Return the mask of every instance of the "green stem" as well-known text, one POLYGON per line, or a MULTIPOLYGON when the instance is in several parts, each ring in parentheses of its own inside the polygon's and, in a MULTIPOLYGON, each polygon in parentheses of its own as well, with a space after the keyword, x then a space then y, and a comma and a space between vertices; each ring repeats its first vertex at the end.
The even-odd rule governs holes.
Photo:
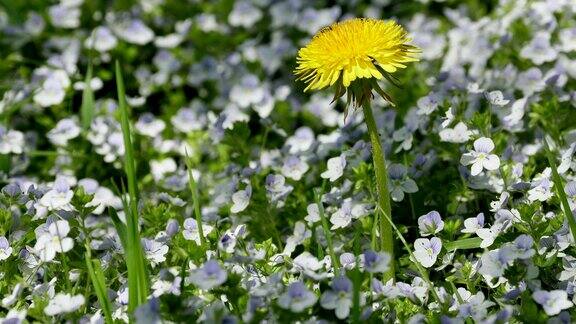
MULTIPOLYGON (((368 130, 372 146, 373 163, 375 172, 378 198, 378 205, 382 211, 388 215, 392 215, 391 210, 390 196, 388 189, 388 177, 384 153, 381 145, 380 138, 377 127, 369 101, 365 101, 363 107, 364 115, 368 130)), ((385 252, 390 254, 391 258, 390 268, 384 275, 384 280, 395 279, 394 260, 394 244, 391 223, 384 217, 380 217, 380 229, 381 249, 385 252)))
POLYGON ((562 179, 557 170, 556 162, 555 157, 552 152, 546 138, 545 137, 544 141, 546 148, 546 153, 550 166, 552 170, 552 177, 557 194, 561 202, 565 216, 567 220, 573 237, 576 242, 576 221, 570 207, 567 197, 565 193, 562 179))
POLYGON ((334 247, 333 246, 332 235, 328 226, 328 223, 325 215, 324 208, 322 201, 322 197, 323 193, 321 190, 315 189, 315 199, 319 210, 319 214, 324 234, 325 234, 329 252, 332 263, 334 270, 335 276, 339 276, 339 263, 335 253, 334 247))

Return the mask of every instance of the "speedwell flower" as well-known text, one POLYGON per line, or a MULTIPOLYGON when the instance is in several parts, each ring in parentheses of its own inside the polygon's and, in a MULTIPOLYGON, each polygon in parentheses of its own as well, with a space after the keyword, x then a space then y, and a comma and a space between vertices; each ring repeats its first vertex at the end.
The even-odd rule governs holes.
POLYGON ((341 97, 348 91, 348 105, 352 99, 356 107, 360 106, 371 99, 371 89, 375 90, 387 100, 392 100, 378 85, 376 80, 385 78, 394 83, 391 74, 398 70, 406 67, 405 63, 418 61, 419 48, 409 44, 410 39, 405 29, 394 21, 385 21, 368 18, 356 18, 333 24, 320 30, 312 39, 310 43, 299 51, 297 61, 298 65, 295 72, 299 79, 308 84, 305 91, 320 89, 330 86, 335 85, 336 91, 334 99, 341 97))

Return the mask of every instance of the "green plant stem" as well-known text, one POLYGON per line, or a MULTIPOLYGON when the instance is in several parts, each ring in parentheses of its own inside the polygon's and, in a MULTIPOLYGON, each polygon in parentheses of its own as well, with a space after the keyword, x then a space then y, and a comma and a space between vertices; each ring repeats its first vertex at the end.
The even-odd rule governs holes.
POLYGON ((561 202, 562 208, 569 225, 572 236, 576 242, 576 221, 570 207, 567 197, 565 193, 562 179, 558 172, 556 164, 555 157, 548 144, 547 139, 543 139, 546 147, 546 153, 548 161, 552 170, 552 176, 556 192, 561 202))
POLYGON ((188 171, 189 181, 189 186, 191 193, 193 201, 193 206, 200 240, 201 249, 204 251, 206 250, 206 241, 203 230, 202 216, 201 213, 199 197, 198 187, 193 175, 192 168, 192 162, 188 155, 186 151, 187 158, 186 156, 186 163, 188 171))
MULTIPOLYGON (((376 179, 376 185, 378 197, 378 205, 382 211, 388 215, 392 215, 391 210, 390 196, 388 189, 388 177, 384 153, 381 145, 380 138, 370 103, 367 99, 363 106, 363 110, 366 123, 372 146, 372 150, 373 162, 376 179)), ((381 249, 391 256, 390 268, 384 275, 384 280, 395 279, 394 252, 394 246, 391 219, 380 217, 380 228, 381 249)))
POLYGON ((325 234, 329 252, 331 260, 333 265, 335 276, 339 276, 339 263, 337 258, 335 252, 333 245, 332 237, 325 214, 324 209, 322 202, 322 197, 323 193, 322 190, 316 189, 315 192, 315 199, 319 210, 319 214, 324 234, 325 234))
POLYGON ((442 301, 436 291, 432 282, 430 281, 427 270, 423 268, 419 262, 416 259, 409 244, 407 242, 402 234, 392 221, 387 213, 381 210, 381 215, 388 220, 391 226, 394 230, 408 252, 412 260, 414 260, 414 264, 417 268, 422 278, 429 286, 433 296, 440 306, 442 305, 442 301))

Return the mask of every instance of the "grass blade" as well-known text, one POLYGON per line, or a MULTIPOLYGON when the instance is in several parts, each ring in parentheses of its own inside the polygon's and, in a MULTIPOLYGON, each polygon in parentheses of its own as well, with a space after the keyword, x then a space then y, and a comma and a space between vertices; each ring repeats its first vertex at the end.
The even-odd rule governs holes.
POLYGON ((472 238, 468 238, 444 243, 444 246, 448 252, 453 251, 457 249, 461 250, 466 249, 472 249, 479 248, 482 241, 482 239, 478 237, 474 237, 472 238))
POLYGON ((126 218, 126 243, 125 250, 128 273, 129 301, 128 309, 131 313, 140 305, 145 302, 148 296, 148 282, 144 257, 140 239, 138 216, 138 191, 136 179, 136 168, 129 116, 129 109, 126 100, 124 84, 119 62, 117 60, 115 68, 121 126, 125 148, 124 169, 127 177, 129 201, 125 206, 126 218))
POLYGON ((186 164, 189 177, 189 186, 191 193, 193 201, 194 211, 199 233, 201 247, 204 251, 206 247, 206 241, 203 230, 202 219, 200 208, 199 194, 197 184, 193 176, 192 169, 192 162, 186 153, 186 164))
POLYGON ((82 95, 82 101, 80 115, 81 113, 81 124, 84 131, 88 130, 91 124, 94 114, 95 114, 94 95, 93 91, 90 85, 92 78, 92 66, 93 65, 89 64, 87 72, 84 83, 85 83, 82 95))
POLYGON ((105 279, 100 262, 99 260, 92 260, 89 252, 86 252, 85 257, 89 276, 93 286, 101 308, 104 314, 105 322, 109 324, 114 323, 112 315, 112 308, 111 303, 108 296, 105 283, 105 279))

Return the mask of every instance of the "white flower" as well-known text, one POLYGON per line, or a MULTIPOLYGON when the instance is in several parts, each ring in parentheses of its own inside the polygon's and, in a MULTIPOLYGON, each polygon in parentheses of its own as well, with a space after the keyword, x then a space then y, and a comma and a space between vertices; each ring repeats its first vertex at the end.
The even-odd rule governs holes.
POLYGON ((317 296, 313 292, 309 291, 303 283, 299 281, 292 283, 288 288, 286 292, 279 296, 278 301, 278 305, 283 308, 291 310, 292 312, 299 313, 315 304, 317 300, 317 296))
MULTIPOLYGON (((199 231, 196 220, 192 218, 186 218, 183 225, 184 228, 182 232, 183 235, 186 240, 191 240, 195 241, 197 245, 200 245, 200 238, 199 231)), ((213 227, 203 223, 202 228, 204 236, 206 236, 213 231, 213 227)))
POLYGON ((551 36, 549 32, 541 31, 537 32, 533 39, 525 46, 521 49, 520 56, 532 60, 533 64, 540 65, 546 62, 554 61, 556 59, 558 54, 556 50, 551 46, 550 41, 551 36))
POLYGON ((253 26, 256 22, 260 20, 262 16, 261 10, 251 4, 251 2, 243 0, 244 1, 236 1, 233 8, 228 17, 228 21, 231 26, 248 28, 253 26))
POLYGON ((486 96, 487 98, 490 103, 491 104, 495 106, 503 106, 507 105, 510 101, 511 100, 504 99, 504 97, 501 91, 497 90, 489 92, 486 96))
POLYGON ((48 225, 48 231, 40 234, 34 247, 42 261, 47 262, 53 260, 55 257, 57 252, 64 253, 69 251, 73 248, 74 242, 72 238, 66 237, 70 230, 70 228, 67 220, 59 220, 48 225))
POLYGON ((490 228, 480 228, 476 230, 476 235, 482 239, 482 241, 480 247, 485 248, 489 247, 494 241, 497 236, 502 232, 503 226, 502 224, 498 223, 494 225, 490 228))
POLYGON ((307 151, 311 148, 315 140, 314 133, 309 127, 301 127, 296 130, 293 135, 286 140, 285 144, 289 149, 289 154, 294 154, 307 151))
POLYGON ((325 179, 329 179, 332 183, 338 179, 343 175, 344 169, 346 166, 346 159, 344 155, 342 155, 328 159, 327 164, 327 170, 321 174, 321 177, 325 179))
POLYGON ((64 99, 66 94, 66 90, 71 84, 70 80, 67 74, 64 70, 57 70, 49 71, 47 76, 39 90, 35 93, 33 98, 34 102, 38 104, 43 107, 47 107, 55 105, 62 103, 64 99))
POLYGON ((173 158, 166 158, 161 160, 150 160, 150 166, 151 172, 153 177, 157 182, 163 179, 166 174, 172 173, 177 170, 177 165, 173 158))
POLYGON ((307 214, 304 219, 310 224, 313 224, 321 220, 319 210, 318 204, 314 203, 307 205, 307 214))
POLYGON ((310 238, 312 234, 310 230, 307 229, 305 224, 298 220, 295 224, 293 234, 286 239, 286 244, 284 249, 283 254, 290 255, 295 249, 299 245, 303 243, 306 239, 310 238))
POLYGON ((89 203, 86 204, 86 207, 96 207, 92 212, 93 214, 98 215, 102 214, 107 207, 111 207, 117 209, 122 209, 122 200, 117 196, 109 189, 105 187, 101 186, 96 189, 96 191, 92 199, 89 203))
POLYGON ((66 118, 59 121, 54 128, 47 133, 48 138, 54 145, 61 146, 66 146, 68 143, 68 141, 80 135, 81 130, 76 120, 71 118, 66 118))
POLYGON ((72 29, 72 28, 76 28, 80 25, 80 21, 81 11, 79 7, 73 6, 68 6, 61 3, 56 5, 51 6, 48 11, 52 24, 56 27, 72 29))
POLYGON ((10 247, 9 242, 4 236, 0 236, 0 261, 9 258, 13 251, 12 247, 10 247))
POLYGON ((66 180, 62 178, 57 178, 55 181, 52 189, 45 193, 39 201, 39 206, 45 207, 49 210, 60 210, 58 209, 69 210, 70 208, 70 203, 74 194, 66 180))
POLYGON ((99 52, 106 52, 116 47, 118 42, 116 37, 115 37, 110 29, 104 26, 97 26, 93 31, 90 37, 86 39, 85 46, 90 49, 94 49, 99 52))
POLYGON ((514 253, 511 248, 506 246, 495 250, 489 251, 483 254, 480 261, 480 267, 478 271, 480 274, 496 278, 501 277, 506 269, 511 265, 514 260, 514 253))
POLYGON ((169 252, 169 247, 165 243, 154 240, 144 238, 140 241, 142 241, 142 246, 144 251, 147 258, 150 262, 153 267, 157 264, 166 261, 165 255, 169 252))
POLYGON ((460 231, 463 233, 475 233, 480 229, 484 227, 484 213, 480 213, 475 217, 468 218, 464 220, 464 227, 466 227, 460 231))
POLYGON ((140 117, 136 123, 135 128, 138 133, 142 135, 154 138, 158 136, 165 128, 165 122, 162 120, 157 118, 150 113, 143 113, 140 117))
POLYGON ((440 140, 444 142, 457 143, 466 143, 470 138, 473 132, 468 130, 468 127, 463 122, 459 122, 454 128, 445 128, 439 132, 440 140))
POLYGON ((498 169, 500 165, 500 161, 497 155, 493 154, 489 154, 494 148, 494 144, 492 140, 485 137, 477 139, 474 143, 474 149, 468 153, 463 154, 460 161, 462 165, 466 166, 472 164, 471 173, 472 176, 475 176, 481 173, 483 169, 490 170, 494 170, 498 169))
POLYGON ((561 290, 557 290, 547 291, 541 290, 533 293, 532 297, 538 304, 542 305, 547 315, 552 316, 559 314, 562 310, 567 309, 573 306, 573 304, 568 298, 566 291, 561 290))
MULTIPOLYGON (((350 279, 345 276, 340 276, 333 279, 331 286, 332 289, 324 292, 321 297, 320 303, 323 308, 328 309, 334 309, 337 318, 342 320, 348 317, 352 306, 353 305, 352 290, 353 285, 350 279)), ((363 295, 361 295, 361 305, 364 301, 363 295)))
POLYGON ((23 152, 25 142, 23 133, 19 131, 13 130, 8 130, 1 126, 0 127, 0 154, 8 154, 12 153, 17 154, 22 154, 23 152))
POLYGON ((241 212, 246 209, 249 204, 251 195, 252 193, 252 188, 250 184, 248 184, 244 190, 240 190, 234 193, 232 196, 233 205, 231 206, 230 211, 232 213, 237 213, 241 212))
POLYGON ((227 272, 221 268, 217 261, 213 260, 209 260, 200 268, 192 271, 188 279, 194 284, 200 288, 204 290, 209 290, 222 284, 227 280, 227 272))
POLYGON ((440 239, 436 237, 429 239, 421 238, 415 240, 414 247, 414 256, 419 263, 423 266, 427 268, 431 267, 435 263, 440 252, 442 248, 442 243, 440 239))
POLYGON ((444 223, 440 215, 437 211, 432 211, 418 218, 418 222, 420 233, 423 236, 433 235, 439 233, 444 227, 444 223))
POLYGON ((27 314, 27 310, 20 310, 12 309, 7 312, 5 319, 0 317, 0 322, 4 324, 17 324, 24 323, 27 314))
POLYGON ((44 313, 49 316, 54 316, 60 314, 73 312, 79 309, 85 302, 84 296, 79 294, 80 295, 75 295, 59 293, 51 299, 50 299, 49 303, 44 309, 44 313))
POLYGON ((140 20, 136 19, 131 20, 121 19, 119 23, 113 25, 113 29, 116 34, 122 39, 127 42, 138 45, 144 45, 148 43, 153 40, 154 36, 154 32, 148 27, 140 20))
POLYGON ((289 156, 285 161, 282 167, 281 172, 283 175, 296 181, 299 181, 302 177, 309 169, 309 165, 304 161, 297 156, 289 156))

